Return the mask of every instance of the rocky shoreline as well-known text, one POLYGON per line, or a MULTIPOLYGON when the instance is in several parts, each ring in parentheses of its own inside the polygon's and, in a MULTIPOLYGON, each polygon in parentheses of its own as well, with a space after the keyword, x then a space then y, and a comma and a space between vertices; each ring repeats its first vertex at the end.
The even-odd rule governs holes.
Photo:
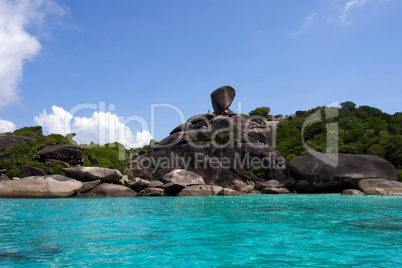
MULTIPOLYGON (((286 162, 284 156, 275 147, 276 122, 258 116, 247 119, 242 115, 236 114, 229 108, 236 94, 235 90, 227 85, 214 91, 211 95, 211 99, 214 112, 193 116, 186 122, 173 129, 168 137, 151 147, 148 151, 142 150, 126 160, 128 170, 134 179, 130 179, 118 170, 100 167, 81 167, 85 160, 80 147, 63 145, 46 146, 37 152, 31 160, 56 163, 62 166, 65 176, 52 174, 52 170, 44 170, 28 166, 19 166, 20 171, 29 176, 24 178, 8 178, 5 170, 0 168, 0 198, 36 198, 150 196, 195 196, 261 194, 322 193, 396 195, 402 194, 402 183, 398 181, 398 177, 395 167, 387 161, 375 155, 327 154, 319 153, 302 156, 286 162), (336 159, 336 165, 327 161, 336 159)), ((29 137, 8 135, 0 135, 0 148, 3 150, 34 139, 29 137)))

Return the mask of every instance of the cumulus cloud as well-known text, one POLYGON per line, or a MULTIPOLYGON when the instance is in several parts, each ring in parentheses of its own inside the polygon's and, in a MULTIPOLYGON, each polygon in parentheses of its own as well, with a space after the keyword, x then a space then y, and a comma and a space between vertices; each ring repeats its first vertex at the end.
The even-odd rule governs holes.
POLYGON ((151 134, 145 129, 140 132, 136 132, 134 135, 130 128, 126 126, 130 118, 126 119, 122 118, 111 112, 106 112, 96 111, 89 117, 79 117, 74 115, 60 107, 54 105, 51 107, 52 113, 48 114, 46 110, 34 118, 34 121, 41 126, 49 133, 65 135, 69 133, 74 133, 77 135, 73 138, 79 143, 88 144, 92 142, 103 145, 107 143, 111 143, 116 141, 122 144, 127 148, 137 148, 148 144, 152 138, 151 134))
POLYGON ((23 65, 27 60, 31 60, 41 49, 41 44, 36 37, 27 32, 27 28, 37 27, 41 28, 47 16, 51 14, 61 15, 63 11, 61 7, 51 0, 0 0, 0 90, 1 94, 0 103, 0 109, 4 108, 5 106, 18 100, 19 91, 18 84, 22 77, 23 65))
POLYGON ((297 32, 292 32, 288 33, 288 35, 293 36, 297 36, 302 34, 308 30, 314 23, 319 16, 320 15, 316 12, 313 12, 304 18, 301 29, 297 32))
POLYGON ((366 0, 349 0, 351 1, 347 1, 343 8, 340 16, 339 17, 341 23, 346 24, 351 24, 352 22, 352 21, 348 19, 350 13, 353 9, 364 6, 368 1, 366 0))
POLYGON ((12 132, 16 129, 16 125, 13 122, 1 119, 0 120, 0 133, 12 132))

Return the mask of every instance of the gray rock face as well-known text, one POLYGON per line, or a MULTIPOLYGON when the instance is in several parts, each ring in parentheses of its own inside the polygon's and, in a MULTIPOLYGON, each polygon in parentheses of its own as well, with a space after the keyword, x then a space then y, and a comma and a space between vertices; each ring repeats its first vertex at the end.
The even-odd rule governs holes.
POLYGON ((235 190, 228 188, 224 188, 220 191, 219 191, 217 195, 231 196, 236 195, 241 195, 243 194, 235 190))
POLYGON ((261 182, 257 183, 257 185, 255 187, 256 190, 261 191, 265 189, 266 187, 270 187, 279 188, 280 186, 280 182, 276 180, 268 180, 270 181, 261 182))
POLYGON ((35 141, 36 139, 29 137, 24 136, 8 135, 0 134, 0 152, 2 152, 9 148, 25 142, 35 141))
POLYGON ((192 137, 198 133, 195 131, 185 131, 183 132, 177 132, 167 137, 157 144, 153 146, 152 147, 153 150, 158 150, 171 147, 172 146, 187 143, 192 141, 192 137))
POLYGON ((224 86, 217 89, 213 92, 211 94, 211 99, 213 108, 215 113, 218 114, 226 110, 231 105, 236 94, 235 89, 229 86, 224 86))
POLYGON ((166 183, 171 182, 181 185, 185 186, 196 185, 205 185, 204 179, 199 175, 193 172, 187 171, 183 169, 174 169, 163 177, 162 181, 166 183))
POLYGON ((103 183, 111 183, 120 184, 120 180, 122 179, 122 175, 120 171, 112 169, 105 168, 99 167, 76 167, 72 168, 64 168, 63 170, 67 176, 83 182, 99 180, 103 183))
POLYGON ((59 175, 48 175, 46 176, 35 176, 23 178, 18 180, 4 181, 0 182, 0 197, 5 198, 58 198, 69 197, 73 196, 77 194, 79 189, 83 186, 82 182, 69 178, 59 175))
POLYGON ((396 170, 391 163, 376 156, 370 155, 333 154, 324 154, 329 157, 338 157, 338 165, 334 167, 317 158, 312 155, 308 155, 295 158, 288 163, 290 174, 297 182, 297 190, 300 192, 336 192, 340 193, 343 189, 357 188, 360 180, 365 179, 382 179, 396 182, 398 178, 396 170))
POLYGON ((84 197, 133 197, 137 195, 137 193, 126 186, 113 184, 111 183, 103 183, 93 189, 89 192, 81 196, 84 197))
POLYGON ((66 162, 70 164, 82 164, 85 162, 81 147, 77 146, 57 145, 53 145, 55 146, 47 146, 45 147, 36 154, 33 158, 35 160, 39 160, 44 161, 47 159, 53 159, 62 161, 66 162))
POLYGON ((153 187, 149 187, 142 190, 138 193, 138 196, 164 196, 164 190, 160 188, 153 187))
POLYGON ((148 180, 148 181, 152 180, 152 174, 146 170, 138 168, 139 167, 134 167, 129 169, 131 173, 132 173, 134 177, 137 177, 144 180, 148 180))
POLYGON ((192 126, 192 124, 188 122, 186 122, 178 126, 170 132, 170 135, 172 135, 178 132, 189 131, 192 126))
POLYGON ((78 190, 80 194, 82 194, 86 193, 90 191, 101 184, 101 181, 99 180, 95 180, 97 181, 84 182, 82 187, 78 190))
POLYGON ((183 189, 177 196, 206 196, 213 195, 212 191, 210 186, 202 185, 192 185, 194 186, 190 186, 183 189))
POLYGON ((155 180, 153 180, 153 182, 152 180, 148 186, 148 187, 163 188, 161 187, 165 184, 163 182, 155 180))
POLYGON ((267 187, 265 188, 260 192, 263 194, 288 194, 290 193, 288 189, 284 188, 271 187, 267 187))
POLYGON ((43 176, 48 175, 47 172, 41 169, 35 167, 25 166, 20 166, 18 167, 20 171, 23 175, 30 176, 43 176))
POLYGON ((344 195, 364 195, 364 193, 359 190, 355 189, 347 189, 343 190, 341 194, 344 195))
POLYGON ((178 184, 173 182, 169 182, 165 184, 164 184, 162 188, 165 190, 165 194, 167 192, 172 196, 176 196, 182 189, 186 187, 185 185, 178 184))
POLYGON ((11 179, 5 174, 1 174, 0 177, 0 181, 10 181, 11 179))
POLYGON ((370 195, 394 195, 396 194, 401 195, 402 193, 402 182, 385 180, 386 179, 364 179, 359 182, 359 187, 365 194, 370 195))
POLYGON ((137 187, 147 187, 149 186, 151 182, 150 181, 139 178, 134 178, 133 180, 129 181, 126 183, 128 187, 132 188, 137 187))

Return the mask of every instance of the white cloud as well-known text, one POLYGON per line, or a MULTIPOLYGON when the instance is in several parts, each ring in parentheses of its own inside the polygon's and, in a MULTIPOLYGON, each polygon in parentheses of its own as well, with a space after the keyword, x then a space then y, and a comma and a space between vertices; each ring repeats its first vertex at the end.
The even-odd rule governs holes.
POLYGON ((13 132, 16 128, 16 126, 13 122, 5 120, 0 119, 0 133, 13 132))
POLYGON ((310 28, 314 23, 319 16, 320 15, 316 12, 313 12, 304 18, 302 25, 301 30, 297 32, 292 32, 288 33, 288 35, 293 36, 297 36, 302 34, 310 28))
POLYGON ((1 94, 0 103, 0 109, 13 102, 18 101, 19 90, 18 85, 22 77, 23 65, 27 60, 31 60, 41 49, 41 44, 36 37, 27 32, 28 27, 35 27, 42 28, 45 18, 50 14, 62 15, 63 11, 53 0, 0 0, 0 90, 1 94))
POLYGON ((127 148, 134 148, 141 147, 148 144, 152 138, 151 134, 145 129, 140 132, 138 132, 134 135, 130 128, 125 125, 125 118, 119 118, 116 114, 108 112, 99 112, 95 111, 90 117, 80 117, 74 116, 60 107, 54 105, 51 109, 53 113, 49 114, 45 111, 34 118, 34 121, 41 126, 49 133, 65 135, 69 133, 76 133, 75 140, 79 143, 88 144, 92 142, 103 145, 107 143, 111 143, 116 141, 122 144, 127 148))
POLYGON ((356 8, 364 6, 368 1, 366 0, 350 0, 348 1, 347 1, 343 8, 340 16, 339 17, 340 20, 342 24, 350 24, 353 22, 349 19, 348 18, 349 16, 351 11, 356 8))

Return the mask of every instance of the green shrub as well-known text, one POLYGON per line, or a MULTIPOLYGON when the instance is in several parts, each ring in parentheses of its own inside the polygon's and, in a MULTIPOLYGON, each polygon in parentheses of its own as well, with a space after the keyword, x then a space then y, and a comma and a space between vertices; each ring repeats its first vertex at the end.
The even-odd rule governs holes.
POLYGON ((192 136, 192 141, 194 142, 198 142, 198 139, 196 134, 192 136))
POLYGON ((220 145, 226 144, 233 141, 233 138, 235 134, 232 132, 225 132, 227 133, 219 134, 218 134, 215 141, 217 142, 215 143, 222 144, 220 145))
POLYGON ((248 172, 247 170, 247 174, 251 176, 253 178, 264 178, 265 176, 265 174, 261 166, 254 168, 249 170, 248 172))
POLYGON ((402 170, 397 170, 398 175, 398 179, 401 183, 402 181, 402 170))
POLYGON ((270 108, 268 107, 261 107, 257 108, 253 110, 249 113, 249 116, 250 118, 256 116, 264 117, 264 118, 268 119, 269 114, 270 110, 270 108))

